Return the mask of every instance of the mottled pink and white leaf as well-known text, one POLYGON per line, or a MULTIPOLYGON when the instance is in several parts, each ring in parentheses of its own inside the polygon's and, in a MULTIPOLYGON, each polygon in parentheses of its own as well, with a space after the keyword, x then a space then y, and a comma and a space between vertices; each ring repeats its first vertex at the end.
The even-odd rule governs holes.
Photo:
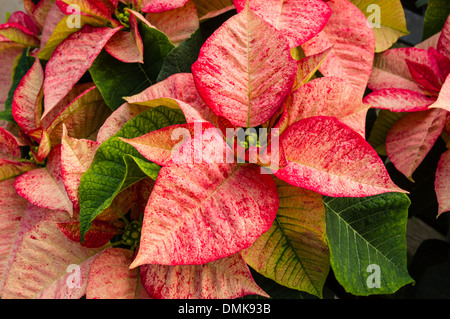
POLYGON ((363 137, 333 117, 318 116, 300 120, 289 127, 280 135, 280 143, 284 150, 288 165, 275 172, 276 176, 292 185, 312 190, 327 196, 342 197, 364 197, 389 192, 405 192, 395 185, 390 178, 383 163, 376 152, 363 137))
POLYGON ((192 67, 195 83, 201 96, 206 103, 217 115, 225 117, 233 124, 240 127, 254 127, 266 122, 279 108, 294 84, 297 67, 296 61, 292 58, 287 41, 275 28, 247 8, 229 19, 209 37, 201 49, 199 57, 192 67))
POLYGON ((372 66, 374 57, 375 43, 374 33, 367 23, 367 19, 361 11, 349 1, 345 0, 330 0, 327 3, 331 9, 332 13, 328 23, 322 31, 310 40, 302 45, 303 50, 307 56, 317 54, 332 46, 334 46, 319 69, 324 76, 336 76, 341 77, 348 81, 362 97, 372 70, 372 66))
POLYGON ((429 106, 435 102, 435 100, 427 96, 423 93, 406 89, 392 88, 387 88, 375 91, 371 93, 364 98, 364 102, 368 104, 373 108, 389 110, 393 112, 414 112, 427 110, 429 106))
POLYGON ((79 202, 79 196, 78 191, 82 174, 88 170, 97 150, 101 143, 84 139, 79 139, 68 136, 66 128, 63 131, 61 151, 61 171, 63 182, 67 191, 67 194, 73 204, 75 210, 78 211, 80 207, 79 202))
POLYGON ((64 98, 78 81, 90 67, 97 56, 111 37, 123 27, 119 27, 114 29, 105 27, 103 28, 93 27, 89 25, 85 25, 81 30, 72 34, 66 39, 56 48, 47 64, 45 69, 44 92, 44 102, 45 108, 43 117, 64 98))
POLYGON ((86 299, 149 299, 150 297, 142 285, 139 273, 139 269, 128 269, 133 259, 133 251, 120 248, 112 248, 104 251, 96 258, 90 269, 86 290, 86 299))
POLYGON ((86 281, 89 268, 98 250, 83 247, 79 243, 72 241, 62 234, 57 225, 59 223, 71 220, 65 212, 54 211, 49 213, 36 224, 25 231, 15 253, 7 274, 1 299, 80 299, 85 293, 86 281))
POLYGON ((44 71, 38 58, 36 59, 32 66, 22 79, 14 92, 14 97, 12 103, 12 115, 19 126, 26 132, 37 129, 40 125, 42 110, 43 87, 44 79, 44 71))
POLYGON ((238 252, 237 254, 201 265, 180 265, 176 266, 164 265, 142 265, 140 271, 143 284, 152 298, 159 299, 231 299, 243 297, 247 295, 259 295, 265 297, 269 297, 254 281, 248 267, 238 252))
POLYGON ((395 123, 389 132, 386 138, 386 149, 388 157, 397 169, 408 178, 412 180, 412 175, 428 153, 440 135, 444 127, 446 118, 446 111, 439 109, 434 109, 421 112, 408 113, 395 123))
MULTIPOLYGON (((323 1, 319 0, 248 0, 250 6, 251 10, 264 19, 282 33, 288 39, 291 49, 304 43, 320 32, 326 25, 331 15, 330 7, 323 1)), ((244 10, 247 0, 233 0, 238 12, 244 10)))
POLYGON ((52 210, 60 210, 65 211, 71 215, 73 214, 73 205, 69 198, 65 189, 61 171, 61 147, 55 146, 49 156, 46 167, 36 169, 23 174, 17 178, 15 185, 17 193, 36 206, 52 210))

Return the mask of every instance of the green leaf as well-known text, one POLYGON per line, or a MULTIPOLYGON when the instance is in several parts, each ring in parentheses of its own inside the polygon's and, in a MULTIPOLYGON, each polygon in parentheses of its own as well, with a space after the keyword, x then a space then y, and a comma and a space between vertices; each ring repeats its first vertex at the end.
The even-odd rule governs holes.
POLYGON ((197 60, 199 55, 200 49, 204 42, 204 40, 202 36, 201 29, 199 29, 192 34, 190 38, 187 39, 181 43, 169 53, 162 67, 157 79, 157 82, 163 81, 163 80, 172 75, 178 73, 191 73, 191 67, 193 63, 197 60))
POLYGON ((8 96, 5 102, 5 110, 0 112, 0 120, 5 120, 11 123, 16 123, 12 115, 12 104, 14 93, 22 78, 26 74, 33 64, 35 60, 35 58, 28 55, 28 48, 25 48, 19 59, 17 60, 17 64, 13 71, 12 83, 9 91, 8 96))
POLYGON ((80 222, 81 240, 84 241, 84 236, 89 229, 93 220, 104 210, 109 207, 116 196, 119 192, 148 176, 156 180, 160 167, 156 164, 147 161, 133 146, 120 140, 119 137, 130 138, 137 137, 173 124, 182 124, 186 122, 183 113, 179 110, 170 109, 163 106, 159 106, 148 111, 142 113, 129 121, 113 136, 100 145, 89 169, 81 177, 79 192, 80 196, 80 222))
POLYGON ((124 63, 114 58, 104 50, 99 55, 94 62, 89 70, 94 82, 99 89, 108 106, 113 110, 125 103, 124 96, 131 96, 141 92, 153 84, 157 83, 157 78, 166 57, 172 50, 174 46, 165 34, 155 28, 152 28, 139 21, 139 32, 142 38, 144 49, 144 63, 124 63))
POLYGON ((447 0, 429 0, 424 19, 423 36, 423 40, 427 39, 433 35, 441 31, 445 23, 450 12, 450 2, 447 0))
POLYGON ((406 227, 408 212, 410 201, 405 194, 397 193, 387 193, 379 195, 359 198, 339 198, 323 197, 326 211, 326 231, 329 244, 332 268, 339 283, 351 294, 365 296, 375 294, 392 294, 403 286, 413 282, 407 270, 406 227))

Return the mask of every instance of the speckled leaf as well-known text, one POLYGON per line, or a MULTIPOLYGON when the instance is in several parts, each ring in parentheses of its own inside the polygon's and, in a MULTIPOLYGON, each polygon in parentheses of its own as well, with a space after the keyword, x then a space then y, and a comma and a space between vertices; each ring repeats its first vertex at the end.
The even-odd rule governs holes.
POLYGON ((76 16, 79 21, 79 25, 74 23, 74 16, 70 15, 65 15, 58 10, 57 6, 49 14, 49 18, 52 17, 52 20, 47 20, 41 38, 40 48, 37 52, 37 56, 42 60, 49 60, 57 46, 70 36, 72 34, 77 32, 87 24, 92 26, 101 27, 105 26, 103 22, 93 17, 82 15, 78 15, 76 16))
POLYGON ((240 127, 251 127, 259 125, 267 121, 278 109, 286 96, 290 91, 294 83, 297 66, 296 62, 291 56, 287 41, 275 28, 247 8, 228 20, 210 36, 201 49, 199 57, 192 67, 192 71, 198 91, 206 103, 217 115, 225 117, 233 124, 240 127))
POLYGON ((410 112, 423 111, 427 110, 429 106, 435 102, 435 100, 419 92, 406 89, 392 88, 387 88, 372 92, 364 98, 364 102, 368 104, 373 108, 389 110, 393 112, 410 112))
POLYGON ((408 273, 407 267, 406 240, 406 227, 410 202, 406 194, 388 193, 375 196, 360 198, 337 198, 325 197, 324 201, 326 213, 326 232, 330 250, 332 269, 337 279, 347 292, 361 296, 379 294, 392 294, 405 285, 414 282, 408 273))
POLYGON ((305 291, 322 298, 322 290, 329 271, 329 252, 325 234, 325 210, 321 194, 294 186, 275 178, 280 200, 280 206, 274 222, 270 230, 260 236, 253 245, 241 252, 247 264, 263 275, 289 288, 305 291))
POLYGON ((15 179, 12 178, 5 181, 0 181, 0 212, 1 210, 0 219, 0 296, 3 294, 1 293, 10 255, 18 232, 21 220, 27 206, 27 201, 19 195, 16 192, 14 187, 15 179))
MULTIPOLYGON (((84 243, 82 243, 83 246, 89 248, 98 248, 102 247, 108 243, 114 236, 121 232, 113 225, 107 221, 96 220, 92 222, 92 226, 86 234, 84 243)), ((64 234, 67 237, 71 240, 76 242, 80 242, 80 223, 77 221, 71 221, 69 222, 63 222, 57 224, 59 228, 64 234)))
POLYGON ((422 91, 413 79, 409 70, 406 60, 407 59, 421 64, 430 65, 432 56, 427 50, 411 47, 413 48, 395 48, 376 55, 373 65, 373 69, 369 79, 368 86, 372 91, 390 88, 407 89, 422 93, 422 91))
POLYGON ((142 0, 142 6, 141 11, 144 12, 151 12, 155 13, 162 12, 179 8, 185 5, 188 0, 173 0, 169 1, 165 0, 142 0))
POLYGON ((24 231, 23 237, 18 246, 6 277, 2 299, 79 299, 85 294, 86 280, 89 268, 98 249, 86 248, 64 236, 56 224, 71 220, 65 212, 49 211, 44 218, 24 231), (78 283, 76 274, 80 275, 78 283), (79 266, 78 270, 72 267, 79 266))
POLYGON ((14 96, 12 104, 12 114, 17 124, 26 132, 35 130, 39 127, 42 113, 42 101, 43 93, 42 88, 44 81, 44 72, 39 59, 35 59, 35 62, 22 79, 14 92, 14 96))
POLYGON ((9 23, 0 24, 0 35, 12 41, 27 47, 31 47, 35 48, 39 47, 40 42, 38 37, 26 28, 18 23, 13 22, 9 23))
MULTIPOLYGON (((329 6, 324 1, 318 0, 248 0, 251 10, 260 16, 281 32, 288 40, 291 48, 297 47, 310 39, 322 30, 329 20, 331 13, 329 6)), ((247 0, 233 0, 238 12, 244 10, 247 0)))
POLYGON ((147 264, 180 265, 205 263, 229 256, 249 246, 264 232, 270 228, 278 208, 278 196, 272 176, 267 174, 261 174, 258 166, 250 164, 226 163, 226 156, 231 150, 217 131, 206 134, 197 134, 189 142, 185 143, 166 166, 162 167, 145 210, 139 251, 131 267, 147 264))
MULTIPOLYGON (((363 103, 359 95, 349 83, 338 77, 331 76, 329 77, 317 78, 303 85, 298 89, 291 93, 286 102, 286 115, 287 125, 289 126, 302 119, 315 116, 333 116, 345 123, 346 119, 359 112, 368 109, 370 106, 363 103)), ((356 131, 360 133, 365 129, 358 126, 354 127, 350 126, 356 131)))
POLYGON ((73 204, 76 211, 79 211, 79 196, 78 191, 82 174, 86 172, 89 168, 100 144, 94 141, 70 137, 66 129, 63 130, 61 153, 61 169, 63 181, 69 197, 73 204))
POLYGON ((265 297, 269 297, 254 281, 247 265, 239 254, 234 255, 216 260, 202 265, 180 265, 176 266, 164 265, 143 265, 140 272, 142 277, 143 284, 152 298, 159 299, 230 299, 239 298, 248 295, 259 295, 265 297))
POLYGON ((446 118, 446 111, 438 109, 428 110, 428 111, 408 113, 393 125, 388 134, 386 140, 386 148, 388 157, 397 169, 408 178, 411 179, 414 172, 431 149, 436 141, 439 137, 444 127, 446 118))
POLYGON ((97 28, 89 25, 86 25, 77 32, 72 34, 66 39, 56 48, 47 64, 45 69, 44 92, 44 103, 45 107, 44 116, 64 98, 78 81, 90 67, 107 42, 121 27, 113 29, 109 28, 97 28))
POLYGON ((64 108, 60 110, 59 106, 55 107, 52 111, 48 112, 45 121, 43 120, 42 127, 48 132, 52 145, 60 144, 63 130, 63 125, 65 125, 70 135, 78 138, 95 139, 97 132, 104 122, 112 113, 110 109, 106 104, 98 88, 94 85, 87 85, 87 89, 83 90, 84 86, 80 88, 82 92, 78 95, 66 105, 62 104, 64 108))
POLYGON ((135 138, 129 139, 120 138, 121 140, 131 145, 137 149, 142 156, 151 161, 161 166, 164 166, 168 164, 173 154, 175 154, 182 145, 190 140, 197 133, 201 134, 204 129, 211 128, 216 128, 208 123, 190 123, 188 124, 172 125, 135 138))
POLYGON ((73 206, 67 195, 64 185, 61 170, 61 151, 60 147, 54 147, 49 157, 46 167, 35 169, 23 174, 17 178, 15 185, 17 193, 28 200, 28 201, 36 206, 52 210, 60 210, 65 211, 71 215, 73 214, 73 206))
POLYGON ((173 110, 163 107, 158 107, 140 114, 128 122, 113 136, 101 144, 88 171, 82 175, 80 182, 79 194, 80 198, 80 217, 82 241, 84 240, 84 235, 89 228, 92 221, 109 206, 120 191, 126 188, 148 176, 154 179, 158 176, 159 166, 144 159, 135 148, 119 139, 118 137, 131 138, 143 135, 151 131, 159 129, 177 123, 183 123, 184 117, 180 110, 173 110))
POLYGON ((173 44, 177 46, 182 42, 190 37, 191 34, 199 28, 199 21, 195 4, 191 1, 187 1, 186 4, 181 7, 171 10, 162 12, 146 14, 146 19, 158 29, 165 33, 173 44))
POLYGON ((86 290, 86 299, 149 299, 149 295, 142 286, 139 269, 128 269, 133 259, 133 251, 120 248, 112 248, 106 250, 96 258, 90 269, 86 290))
POLYGON ((326 76, 334 76, 341 77, 348 81, 362 97, 372 70, 375 46, 375 38, 372 30, 368 25, 367 20, 363 13, 354 5, 349 0, 331 0, 326 3, 330 6, 332 13, 330 18, 324 29, 312 39, 301 45, 307 56, 319 53, 328 48, 333 46, 332 50, 324 61, 319 69, 322 74, 326 76))
POLYGON ((384 165, 380 158, 363 137, 333 117, 318 116, 301 120, 290 126, 280 135, 280 143, 284 150, 288 164, 275 173, 277 177, 293 185, 315 191, 324 195, 340 197, 363 197, 388 192, 404 192, 392 182, 384 165))
POLYGON ((144 63, 143 59, 144 49, 142 39, 139 33, 138 23, 134 14, 130 14, 129 19, 130 31, 119 31, 107 42, 105 46, 105 50, 111 55, 117 59, 123 62, 128 63, 144 63))
POLYGON ((445 212, 450 211, 450 151, 448 150, 443 153, 441 157, 436 171, 435 188, 438 202, 439 206, 438 216, 445 212))

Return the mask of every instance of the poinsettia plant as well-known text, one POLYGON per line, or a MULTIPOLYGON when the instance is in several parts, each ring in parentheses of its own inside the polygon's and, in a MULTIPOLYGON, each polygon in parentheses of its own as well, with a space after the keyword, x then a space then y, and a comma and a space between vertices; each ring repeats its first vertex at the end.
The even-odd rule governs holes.
MULTIPOLYGON (((386 135, 385 148, 387 155, 396 168, 408 178, 412 180, 413 173, 422 162, 440 136, 446 140, 448 148, 449 113, 450 109, 449 91, 450 55, 448 46, 450 30, 450 19, 448 19, 442 31, 433 37, 415 47, 390 49, 377 57, 368 87, 375 91, 365 97, 365 102, 371 104, 372 107, 391 111, 399 114, 386 135)), ((436 173, 435 189, 439 205, 438 216, 450 209, 448 160, 450 152, 446 151, 441 156, 436 173)))
MULTIPOLYGON (((331 272, 346 291, 355 295, 391 294, 413 281, 407 270, 406 247, 406 224, 410 202, 405 191, 393 182, 381 158, 366 139, 366 117, 377 91, 366 97, 366 89, 376 75, 373 70, 375 53, 385 51, 402 35, 407 34, 401 2, 332 0, 216 1, 192 0, 169 1, 163 0, 23 0, 25 12, 12 14, 0 28, 0 53, 5 71, 1 92, 4 108, 0 130, 0 288, 1 298, 236 298, 254 295, 265 297, 291 296, 293 291, 323 298, 325 284, 331 272), (371 3, 396 13, 375 30, 368 23, 368 7, 371 3), (371 277, 373 267, 381 269, 381 276, 371 277)), ((426 91, 394 91, 397 99, 445 102, 446 84, 442 82, 448 74, 448 29, 444 28, 437 49, 422 52, 433 62, 411 61, 411 75, 426 91), (436 73, 423 72, 425 65, 436 73)), ((439 175, 448 166, 444 159, 439 175)))

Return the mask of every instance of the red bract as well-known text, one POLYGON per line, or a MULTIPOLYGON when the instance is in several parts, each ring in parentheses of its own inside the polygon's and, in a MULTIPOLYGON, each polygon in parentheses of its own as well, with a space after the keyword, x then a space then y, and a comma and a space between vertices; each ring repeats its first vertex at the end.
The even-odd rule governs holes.
MULTIPOLYGON (((436 47, 430 46, 426 48, 407 48, 391 49, 377 56, 374 63, 374 68, 371 76, 368 85, 374 91, 364 98, 364 102, 375 108, 384 109, 394 112, 408 112, 393 125, 386 138, 386 150, 389 158, 397 169, 407 177, 412 180, 413 173, 422 162, 443 131, 450 109, 450 96, 449 92, 450 82, 450 55, 448 51, 448 35, 450 28, 450 19, 448 19, 438 39, 436 47)), ((448 210, 449 205, 447 193, 450 191, 447 184, 443 181, 450 179, 448 172, 445 168, 445 156, 443 156, 436 174, 436 189, 439 205, 438 215, 448 210)), ((419 47, 427 45, 423 43, 419 47)))

